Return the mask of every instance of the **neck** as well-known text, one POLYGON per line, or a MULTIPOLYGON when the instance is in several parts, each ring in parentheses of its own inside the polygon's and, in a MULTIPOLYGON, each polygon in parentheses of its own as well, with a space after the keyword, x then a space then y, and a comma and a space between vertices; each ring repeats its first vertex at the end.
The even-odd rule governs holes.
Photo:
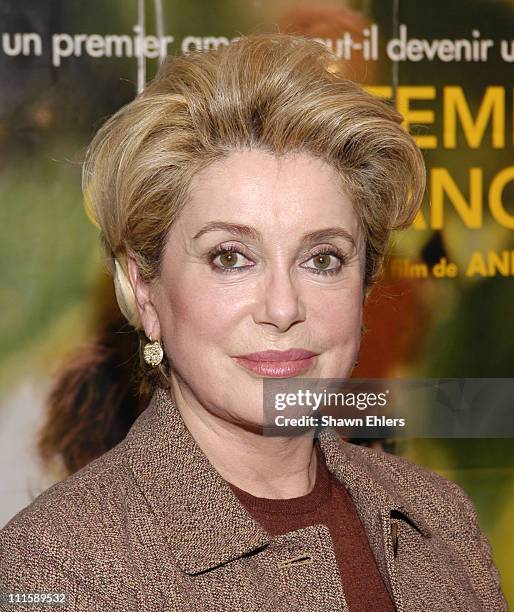
POLYGON ((302 436, 288 437, 265 436, 251 431, 226 420, 206 409, 192 397, 185 397, 176 384, 172 392, 175 403, 187 428, 212 465, 225 480, 239 488, 257 497, 276 499, 287 499, 306 495, 314 488, 317 468, 317 459, 311 431, 302 436))

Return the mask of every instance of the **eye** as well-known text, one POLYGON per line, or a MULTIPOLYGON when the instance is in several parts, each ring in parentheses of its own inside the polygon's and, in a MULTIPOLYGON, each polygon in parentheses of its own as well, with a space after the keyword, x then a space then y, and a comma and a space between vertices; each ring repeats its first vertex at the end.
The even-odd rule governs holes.
POLYGON ((317 274, 335 274, 339 272, 346 260, 346 256, 338 250, 329 249, 316 252, 308 261, 312 261, 314 265, 312 266, 302 266, 317 274))
POLYGON ((213 249, 209 254, 209 259, 214 268, 222 272, 229 272, 233 270, 240 270, 251 266, 245 265, 243 261, 249 261, 236 247, 228 246, 213 249))

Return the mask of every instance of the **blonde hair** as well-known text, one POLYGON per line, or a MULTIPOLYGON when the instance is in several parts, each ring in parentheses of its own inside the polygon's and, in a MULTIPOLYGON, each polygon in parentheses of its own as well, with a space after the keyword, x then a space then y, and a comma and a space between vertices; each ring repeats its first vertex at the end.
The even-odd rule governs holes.
MULTIPOLYGON (((135 329, 142 329, 127 271, 127 251, 134 253, 142 279, 149 281, 159 275, 162 253, 168 231, 188 199, 188 192, 192 179, 201 169, 241 147, 258 148, 279 155, 298 150, 307 151, 329 163, 338 170, 343 188, 350 196, 364 232, 366 251, 364 283, 365 297, 379 276, 391 231, 410 226, 421 203, 425 186, 425 168, 422 155, 414 140, 401 126, 402 117, 391 105, 367 92, 358 84, 344 77, 334 55, 321 43, 302 36, 275 33, 248 35, 215 50, 168 57, 153 80, 137 98, 119 110, 99 130, 88 148, 83 169, 83 188, 88 213, 101 230, 101 239, 115 284, 117 300, 123 314, 135 329)), ((166 366, 160 369, 161 381, 167 385, 166 366)))

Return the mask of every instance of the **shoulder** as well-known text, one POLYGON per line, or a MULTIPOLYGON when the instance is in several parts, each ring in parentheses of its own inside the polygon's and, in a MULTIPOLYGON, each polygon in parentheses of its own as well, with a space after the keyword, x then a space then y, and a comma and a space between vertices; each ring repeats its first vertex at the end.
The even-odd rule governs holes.
POLYGON ((33 525, 42 528, 46 526, 45 532, 52 530, 65 535, 74 524, 85 526, 94 519, 91 514, 103 513, 115 508, 124 490, 130 483, 130 473, 124 457, 124 446, 123 442, 70 476, 46 489, 29 505, 16 514, 0 532, 2 537, 33 525))
POLYGON ((74 474, 47 489, 28 506, 15 515, 0 532, 0 573, 7 582, 7 586, 17 591, 35 588, 39 582, 57 581, 68 585, 69 581, 83 583, 86 590, 102 592, 102 583, 119 561, 120 551, 124 541, 123 520, 129 500, 138 494, 125 456, 126 444, 122 442, 115 447, 74 474), (19 580, 24 580, 25 584, 21 585, 19 580))

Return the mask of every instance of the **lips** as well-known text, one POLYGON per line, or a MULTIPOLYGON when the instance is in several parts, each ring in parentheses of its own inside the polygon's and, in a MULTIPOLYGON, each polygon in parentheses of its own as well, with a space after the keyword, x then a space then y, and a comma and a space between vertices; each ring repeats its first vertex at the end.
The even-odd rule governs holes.
POLYGON ((306 371, 311 365, 317 353, 303 349, 291 349, 286 351, 277 351, 275 350, 252 353, 236 357, 236 361, 246 369, 259 375, 277 378, 286 378, 296 376, 306 371))
POLYGON ((317 355, 317 353, 303 349, 295 348, 284 351, 271 350, 246 354, 237 357, 239 358, 259 362, 281 362, 301 360, 309 358, 317 355))

